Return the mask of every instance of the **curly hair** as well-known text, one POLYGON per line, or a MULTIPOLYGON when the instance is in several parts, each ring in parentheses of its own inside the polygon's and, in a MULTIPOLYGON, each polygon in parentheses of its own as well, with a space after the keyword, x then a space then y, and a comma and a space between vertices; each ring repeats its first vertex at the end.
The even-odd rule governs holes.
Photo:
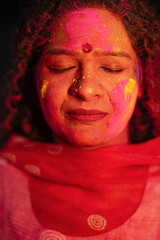
POLYGON ((6 86, 7 91, 3 91, 3 101, 5 105, 3 108, 3 116, 0 127, 1 133, 1 137, 7 133, 15 132, 38 141, 53 141, 51 131, 44 118, 42 113, 34 80, 36 64, 45 46, 51 37, 53 26, 57 19, 73 10, 78 10, 86 7, 99 8, 104 7, 120 18, 129 36, 134 49, 141 61, 143 72, 143 77, 142 86, 144 94, 137 102, 135 110, 130 122, 130 138, 133 143, 144 141, 160 134, 160 56, 160 43, 159 39, 160 33, 160 25, 158 15, 146 0, 70 0, 38 0, 32 8, 24 12, 21 22, 15 36, 14 60, 12 70, 7 73, 6 78, 7 81, 6 86))

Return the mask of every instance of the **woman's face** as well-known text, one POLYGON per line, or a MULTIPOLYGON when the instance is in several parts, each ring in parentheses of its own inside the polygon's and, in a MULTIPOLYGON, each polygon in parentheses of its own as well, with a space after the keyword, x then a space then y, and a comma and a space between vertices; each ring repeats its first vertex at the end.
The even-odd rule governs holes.
POLYGON ((46 120, 53 131, 59 138, 73 145, 84 147, 98 147, 106 145, 123 144, 128 142, 128 124, 134 109, 138 93, 139 69, 136 55, 133 49, 129 38, 123 25, 119 19, 106 10, 90 9, 89 8, 78 11, 74 11, 63 17, 54 25, 52 37, 45 49, 38 63, 36 73, 38 90, 41 106, 46 120))

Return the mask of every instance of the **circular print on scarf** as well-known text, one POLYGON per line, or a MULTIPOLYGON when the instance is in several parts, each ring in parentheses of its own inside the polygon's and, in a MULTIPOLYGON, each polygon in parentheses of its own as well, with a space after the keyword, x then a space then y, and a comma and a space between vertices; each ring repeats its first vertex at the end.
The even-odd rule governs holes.
POLYGON ((99 231, 104 230, 106 226, 107 222, 106 219, 99 215, 90 215, 87 221, 88 221, 88 225, 93 229, 99 231))
POLYGON ((9 160, 14 163, 16 162, 16 156, 14 154, 8 153, 3 153, 2 152, 1 157, 9 160))
POLYGON ((66 237, 60 233, 52 230, 47 230, 43 232, 40 237, 39 240, 66 240, 66 237))
POLYGON ((40 176, 41 172, 40 170, 36 165, 26 164, 24 167, 27 171, 34 175, 40 176))
POLYGON ((52 146, 48 146, 48 153, 52 155, 56 155, 60 154, 63 150, 63 147, 60 145, 50 145, 52 146))

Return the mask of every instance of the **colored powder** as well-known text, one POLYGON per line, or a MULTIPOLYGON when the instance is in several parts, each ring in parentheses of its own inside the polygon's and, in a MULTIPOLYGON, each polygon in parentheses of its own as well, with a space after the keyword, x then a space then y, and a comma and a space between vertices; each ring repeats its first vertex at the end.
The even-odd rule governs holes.
POLYGON ((45 98, 47 89, 49 85, 49 81, 48 80, 44 80, 40 91, 42 99, 44 99, 45 98))

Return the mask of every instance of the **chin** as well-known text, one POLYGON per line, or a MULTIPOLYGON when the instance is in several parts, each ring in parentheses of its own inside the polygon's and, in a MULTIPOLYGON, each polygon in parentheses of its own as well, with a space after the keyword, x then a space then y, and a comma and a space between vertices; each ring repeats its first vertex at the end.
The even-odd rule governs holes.
POLYGON ((67 143, 72 146, 83 148, 97 148, 109 145, 112 140, 111 134, 104 133, 100 132, 99 133, 94 131, 94 133, 92 132, 87 132, 87 130, 82 132, 83 131, 77 131, 77 134, 75 129, 74 131, 73 131, 60 128, 59 127, 59 131, 57 131, 58 128, 54 128, 54 132, 56 136, 56 142, 60 142, 62 141, 65 143, 67 143))
POLYGON ((76 147, 85 148, 96 148, 100 147, 105 144, 104 140, 100 139, 93 139, 88 137, 82 138, 81 136, 81 138, 77 136, 73 136, 71 137, 70 135, 70 137, 66 139, 65 137, 64 141, 66 141, 71 145, 76 147))

